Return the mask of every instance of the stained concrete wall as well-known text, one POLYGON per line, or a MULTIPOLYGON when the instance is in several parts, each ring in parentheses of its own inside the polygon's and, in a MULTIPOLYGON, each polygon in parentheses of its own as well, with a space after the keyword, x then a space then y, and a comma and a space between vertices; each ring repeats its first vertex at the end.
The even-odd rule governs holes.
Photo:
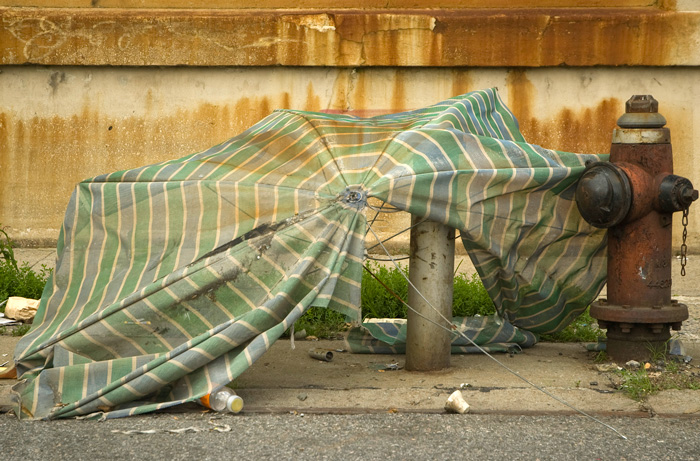
MULTIPOLYGON (((203 149, 239 133, 278 107, 373 115, 421 107, 467 91, 495 86, 514 112, 528 141, 551 148, 579 152, 607 152, 614 123, 624 110, 624 101, 633 94, 654 94, 671 130, 677 171, 700 185, 695 147, 700 141, 699 115, 694 106, 700 91, 700 48, 695 40, 685 40, 667 25, 674 19, 688 39, 700 35, 700 13, 665 9, 640 9, 637 17, 629 11, 527 11, 506 14, 492 11, 458 12, 433 11, 369 15, 356 11, 352 28, 347 14, 274 12, 270 14, 226 13, 222 24, 212 12, 188 15, 178 10, 154 14, 120 10, 77 13, 72 8, 0 8, 4 13, 0 44, 0 132, 0 224, 23 245, 55 244, 68 198, 76 182, 95 175, 178 157, 203 149), (469 26, 474 34, 483 32, 490 22, 493 31, 476 56, 452 53, 444 38, 456 37, 469 26), (177 43, 154 39, 154 30, 177 36, 172 24, 202 28, 196 38, 191 29, 177 43), (210 43, 214 23, 223 38, 228 27, 238 30, 240 42, 210 43), (498 37, 509 37, 512 56, 502 44, 494 43, 498 37), (403 32, 404 25, 428 25, 417 32, 403 32), (586 41, 569 35, 586 28, 586 41), (187 48, 194 38, 200 41, 197 50, 187 48), (617 33, 606 42, 605 27, 617 33), (615 36, 629 41, 616 48, 615 36), (660 26, 666 40, 657 46, 660 26), (292 37, 297 48, 283 48, 292 37), (574 64, 554 65, 564 57, 574 64), (99 22, 107 17, 114 20, 106 25, 99 22), (537 50, 536 61, 528 51, 537 50)), ((700 246, 700 214, 691 212, 689 243, 692 251, 700 246)), ((407 218, 395 216, 377 225, 387 234, 402 226, 407 218)), ((680 246, 679 217, 674 224, 674 247, 680 246)), ((479 42, 473 39, 465 45, 474 48, 479 42)), ((407 247, 406 239, 394 245, 407 247)))

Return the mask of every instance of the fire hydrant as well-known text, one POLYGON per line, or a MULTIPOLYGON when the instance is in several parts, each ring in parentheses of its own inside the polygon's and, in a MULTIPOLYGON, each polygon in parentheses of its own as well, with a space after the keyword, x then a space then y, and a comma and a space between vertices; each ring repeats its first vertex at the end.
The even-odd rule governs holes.
POLYGON ((577 205, 584 219, 594 226, 608 229, 607 297, 591 304, 590 313, 607 332, 607 354, 616 361, 644 360, 660 352, 666 353, 671 329, 679 330, 683 321, 688 318, 688 307, 671 299, 672 217, 673 212, 683 211, 687 221, 687 209, 699 195, 688 179, 674 175, 669 129, 664 127, 666 120, 658 111, 658 102, 650 95, 635 95, 626 104, 626 113, 618 119, 619 128, 614 129, 609 162, 596 162, 590 165, 579 181, 576 192, 577 205))

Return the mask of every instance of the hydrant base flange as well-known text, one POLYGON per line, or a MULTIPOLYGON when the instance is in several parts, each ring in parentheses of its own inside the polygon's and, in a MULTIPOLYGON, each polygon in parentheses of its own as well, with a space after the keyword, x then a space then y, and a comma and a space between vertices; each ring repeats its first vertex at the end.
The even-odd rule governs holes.
POLYGON ((590 315, 600 321, 604 322, 654 324, 676 324, 688 319, 689 315, 687 306, 672 300, 670 305, 649 307, 637 306, 624 306, 609 304, 606 299, 601 299, 591 304, 590 315))
POLYGON ((649 360, 656 356, 667 353, 667 344, 671 336, 670 329, 679 330, 683 321, 688 318, 688 307, 673 300, 670 305, 656 307, 622 306, 608 304, 605 298, 591 304, 590 315, 598 320, 600 328, 607 329, 606 350, 609 356, 618 361, 638 360, 649 360))

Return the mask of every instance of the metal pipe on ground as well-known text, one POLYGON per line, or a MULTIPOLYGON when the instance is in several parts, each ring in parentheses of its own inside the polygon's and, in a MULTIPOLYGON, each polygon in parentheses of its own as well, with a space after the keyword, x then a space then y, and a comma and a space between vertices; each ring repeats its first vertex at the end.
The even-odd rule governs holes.
POLYGON ((428 221, 420 222, 420 218, 413 216, 410 243, 409 278, 415 289, 409 285, 408 303, 415 311, 408 309, 407 317, 406 371, 435 371, 450 367, 452 303, 453 295, 455 236, 454 229, 439 223, 428 221))

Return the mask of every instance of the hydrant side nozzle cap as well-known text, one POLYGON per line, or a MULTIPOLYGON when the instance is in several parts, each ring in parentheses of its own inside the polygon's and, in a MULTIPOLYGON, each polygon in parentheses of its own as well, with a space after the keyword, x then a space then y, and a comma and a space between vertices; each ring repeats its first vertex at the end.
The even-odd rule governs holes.
POLYGON ((657 200, 657 204, 656 208, 660 211, 666 213, 671 213, 683 210, 689 207, 693 201, 698 200, 698 191, 694 189, 692 183, 686 178, 678 176, 673 174, 669 174, 663 178, 659 186, 657 200))
POLYGON ((598 228, 607 228, 612 227, 622 222, 629 212, 631 205, 631 187, 625 173, 617 166, 608 162, 598 162, 589 167, 579 180, 575 193, 575 198, 578 210, 586 222, 598 228))

